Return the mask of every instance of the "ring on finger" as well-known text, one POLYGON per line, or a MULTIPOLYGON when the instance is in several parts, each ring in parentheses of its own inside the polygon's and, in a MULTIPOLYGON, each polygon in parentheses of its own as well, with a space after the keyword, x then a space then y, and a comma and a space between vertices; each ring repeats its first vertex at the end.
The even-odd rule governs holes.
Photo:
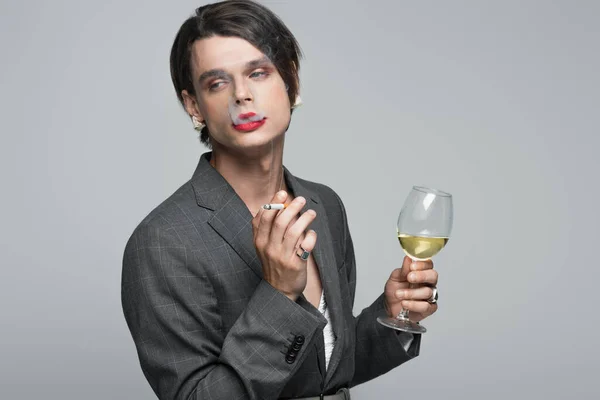
POLYGON ((305 261, 309 258, 310 254, 310 252, 301 247, 299 247, 299 250, 301 250, 301 252, 296 252, 296 255, 302 259, 304 261, 305 261))
POLYGON ((428 303, 433 304, 437 303, 438 299, 438 290, 436 286, 432 287, 432 295, 427 301, 428 303))

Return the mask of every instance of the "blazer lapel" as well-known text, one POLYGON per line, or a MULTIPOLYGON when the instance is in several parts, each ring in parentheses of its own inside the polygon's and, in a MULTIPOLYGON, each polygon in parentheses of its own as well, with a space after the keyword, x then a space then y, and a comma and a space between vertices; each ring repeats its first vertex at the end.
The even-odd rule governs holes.
POLYGON ((304 187, 287 169, 283 169, 286 173, 286 181, 296 197, 302 196, 313 201, 307 202, 303 210, 303 212, 311 208, 316 211, 317 216, 310 228, 317 232, 317 243, 315 248, 312 253, 318 267, 328 309, 330 313, 333 332, 336 338, 336 345, 331 356, 326 376, 325 385, 329 383, 342 357, 344 325, 343 317, 342 300, 338 273, 335 259, 333 243, 329 227, 326 211, 321 202, 318 195, 304 187))
POLYGON ((211 151, 202 155, 200 161, 192 179, 192 184, 196 195, 197 205, 215 211, 208 221, 209 225, 222 237, 258 276, 262 277, 262 267, 254 246, 252 227, 252 215, 245 204, 225 179, 210 164, 211 151))

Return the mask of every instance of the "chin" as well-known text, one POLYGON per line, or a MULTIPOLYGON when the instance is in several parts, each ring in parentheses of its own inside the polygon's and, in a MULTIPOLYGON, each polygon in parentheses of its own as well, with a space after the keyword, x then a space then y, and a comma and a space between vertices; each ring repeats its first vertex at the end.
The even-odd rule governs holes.
POLYGON ((256 132, 245 133, 244 136, 238 137, 236 141, 236 147, 245 148, 247 149, 252 148, 261 148, 266 146, 270 146, 272 141, 280 138, 282 134, 273 133, 267 132, 260 132, 256 131, 256 132))
POLYGON ((269 145, 272 140, 280 139, 284 135, 286 128, 274 129, 266 124, 255 131, 247 132, 239 132, 232 128, 233 137, 233 141, 237 147, 259 147, 269 145))

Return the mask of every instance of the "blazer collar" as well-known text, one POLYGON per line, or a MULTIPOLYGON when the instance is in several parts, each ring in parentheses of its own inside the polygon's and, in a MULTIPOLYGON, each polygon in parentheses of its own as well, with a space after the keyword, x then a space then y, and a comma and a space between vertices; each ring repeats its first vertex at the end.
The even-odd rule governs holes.
MULTIPOLYGON (((223 201, 229 199, 233 195, 237 196, 234 190, 223 177, 210 163, 212 152, 206 152, 201 156, 197 167, 192 177, 191 183, 194 190, 197 204, 202 207, 213 211, 217 211, 223 208, 227 202, 223 201)), ((293 195, 296 196, 302 196, 310 200, 314 203, 319 203, 318 195, 301 184, 297 178, 284 166, 284 178, 293 195)), ((303 210, 303 212, 307 210, 312 206, 309 200, 303 210)), ((248 210, 248 217, 253 218, 248 210)))

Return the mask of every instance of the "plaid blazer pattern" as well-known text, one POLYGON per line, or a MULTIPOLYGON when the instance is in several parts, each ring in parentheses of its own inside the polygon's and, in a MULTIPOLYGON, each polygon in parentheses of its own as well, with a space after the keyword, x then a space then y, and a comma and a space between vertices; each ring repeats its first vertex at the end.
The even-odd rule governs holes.
POLYGON ((159 399, 271 399, 301 397, 335 393, 340 387, 351 387, 376 377, 418 355, 421 337, 416 334, 408 352, 404 350, 395 331, 377 324, 376 317, 385 312, 383 294, 355 317, 352 312, 356 282, 356 271, 354 251, 343 204, 335 192, 327 186, 296 178, 284 167, 284 178, 293 195, 307 198, 303 212, 312 207, 318 214, 311 226, 318 234, 317 247, 312 251, 318 267, 336 341, 329 367, 325 369, 323 330, 327 320, 302 296, 294 303, 262 279, 261 264, 254 247, 250 212, 231 186, 209 163, 211 155, 210 151, 202 155, 192 178, 155 209, 137 226, 126 245, 123 259, 121 300, 125 318, 136 348, 143 373, 159 399))

